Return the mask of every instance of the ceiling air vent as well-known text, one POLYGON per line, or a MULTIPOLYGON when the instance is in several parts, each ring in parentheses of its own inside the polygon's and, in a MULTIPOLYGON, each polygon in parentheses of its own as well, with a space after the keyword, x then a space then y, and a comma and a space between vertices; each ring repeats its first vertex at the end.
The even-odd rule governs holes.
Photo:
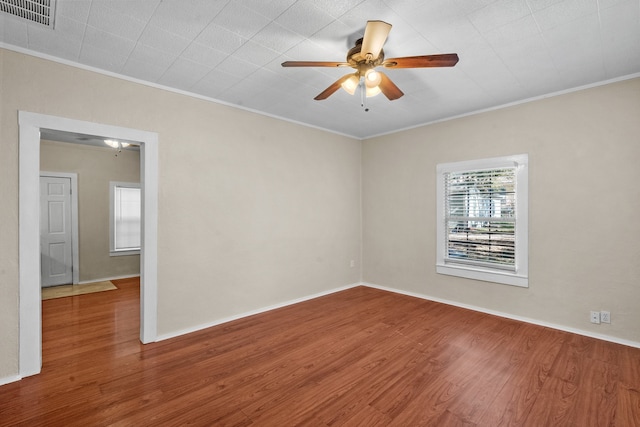
POLYGON ((55 6, 56 0, 0 0, 0 11, 33 22, 53 28, 55 12, 55 6))

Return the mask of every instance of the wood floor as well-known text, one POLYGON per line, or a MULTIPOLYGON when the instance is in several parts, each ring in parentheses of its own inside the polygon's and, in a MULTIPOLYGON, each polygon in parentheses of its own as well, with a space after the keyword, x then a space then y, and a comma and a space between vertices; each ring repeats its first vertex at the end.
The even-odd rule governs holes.
POLYGON ((220 426, 503 426, 640 426, 640 349, 632 348, 383 291, 361 287, 243 319, 170 340, 143 346, 138 341, 139 317, 139 286, 137 281, 114 281, 119 290, 43 301, 43 373, 0 387, 0 426, 160 426, 189 425, 220 426))

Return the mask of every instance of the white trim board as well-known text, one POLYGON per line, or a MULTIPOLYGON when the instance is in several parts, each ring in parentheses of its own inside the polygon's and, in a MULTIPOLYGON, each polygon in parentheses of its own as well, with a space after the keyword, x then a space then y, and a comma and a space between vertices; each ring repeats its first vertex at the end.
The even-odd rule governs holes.
POLYGON ((368 287, 431 301, 467 309, 483 313, 550 328, 575 334, 637 348, 640 348, 640 342, 632 341, 608 335, 595 333, 575 328, 542 321, 521 316, 514 315, 467 304, 465 304, 449 300, 433 297, 426 295, 373 284, 364 282, 360 285, 368 287))
POLYGON ((105 278, 99 278, 88 280, 83 281, 78 283, 79 285, 92 283, 99 282, 116 280, 133 278, 138 277, 140 276, 138 275, 124 275, 122 276, 117 276, 105 278))
POLYGON ((307 127, 358 140, 364 140, 362 138, 333 130, 280 116, 218 99, 188 91, 171 87, 106 70, 69 60, 53 56, 40 52, 12 45, 4 42, 0 42, 0 47, 11 51, 65 65, 107 76, 116 78, 150 87, 187 96, 198 99, 253 113, 307 127))
POLYGON ((221 319, 192 327, 169 333, 158 336, 157 341, 167 340, 173 338, 223 324, 232 321, 258 314, 285 307, 342 291, 357 287, 363 285, 360 283, 355 283, 349 285, 298 298, 258 309, 221 319))
POLYGON ((0 378, 0 386, 1 386, 14 382, 18 381, 22 378, 18 375, 13 375, 15 376, 11 376, 0 378))
POLYGON ((19 127, 19 325, 19 378, 40 373, 42 361, 40 265, 39 192, 32 189, 39 187, 40 165, 40 129, 46 129, 115 138, 139 142, 141 146, 141 184, 143 188, 143 228, 142 235, 143 249, 141 253, 141 301, 140 338, 143 343, 155 342, 157 331, 157 267, 158 177, 158 133, 28 112, 19 111, 18 119, 19 127))
POLYGON ((174 338, 191 333, 257 314, 292 305, 360 286, 368 287, 399 294, 467 309, 487 314, 532 324, 584 336, 633 347, 640 348, 640 342, 631 341, 603 334, 599 334, 574 328, 533 319, 509 314, 472 305, 464 304, 449 300, 432 297, 426 295, 373 284, 365 282, 360 282, 303 297, 236 315, 220 319, 216 321, 203 324, 158 336, 156 341, 161 341, 174 338))
POLYGON ((88 71, 163 90, 246 111, 303 126, 362 141, 434 124, 448 121, 523 104, 561 95, 640 77, 640 73, 635 73, 550 93, 491 107, 481 109, 462 114, 447 117, 427 122, 362 137, 352 135, 280 116, 210 97, 144 80, 72 61, 4 42, 0 42, 0 48, 19 53, 88 71))
POLYGON ((617 77, 584 85, 532 97, 495 106, 472 111, 470 112, 431 121, 398 129, 361 138, 363 140, 376 138, 382 136, 388 135, 418 128, 457 119, 503 109, 524 104, 558 96, 602 86, 640 77, 640 73, 634 73, 617 77))

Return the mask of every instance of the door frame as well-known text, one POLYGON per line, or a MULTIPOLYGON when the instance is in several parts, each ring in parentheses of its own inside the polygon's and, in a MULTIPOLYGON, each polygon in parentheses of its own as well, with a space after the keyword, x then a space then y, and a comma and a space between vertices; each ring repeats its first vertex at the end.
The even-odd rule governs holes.
POLYGON ((40 372, 42 363, 42 327, 40 269, 39 191, 35 191, 39 186, 40 164, 40 129, 46 129, 92 135, 139 142, 140 148, 143 228, 142 233, 140 295, 141 312, 140 325, 140 339, 143 344, 157 341, 157 267, 158 177, 158 134, 153 132, 77 120, 23 111, 18 111, 19 133, 19 325, 19 377, 23 378, 40 372))
POLYGON ((72 283, 75 285, 79 284, 79 245, 78 202, 77 173, 52 172, 44 171, 40 171, 39 177, 47 177, 66 178, 70 179, 71 191, 71 229, 72 237, 71 241, 72 247, 72 283))

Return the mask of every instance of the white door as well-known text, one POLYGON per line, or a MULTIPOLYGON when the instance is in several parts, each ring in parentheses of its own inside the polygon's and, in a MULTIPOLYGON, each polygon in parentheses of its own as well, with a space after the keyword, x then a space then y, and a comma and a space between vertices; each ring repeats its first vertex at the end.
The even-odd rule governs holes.
POLYGON ((41 286, 45 287, 72 283, 72 241, 71 200, 71 178, 40 176, 40 229, 41 251, 41 286))

